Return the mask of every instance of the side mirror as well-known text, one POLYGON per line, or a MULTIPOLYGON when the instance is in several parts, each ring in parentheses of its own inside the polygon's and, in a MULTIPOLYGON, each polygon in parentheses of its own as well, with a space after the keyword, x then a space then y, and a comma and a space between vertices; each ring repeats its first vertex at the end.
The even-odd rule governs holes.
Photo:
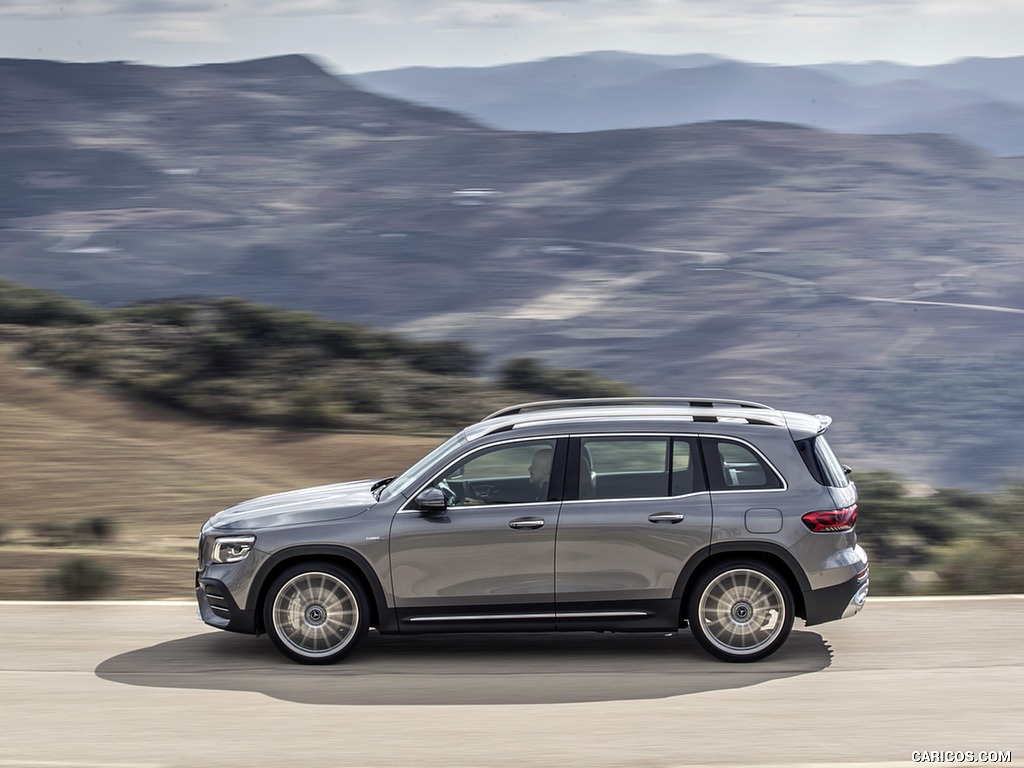
POLYGON ((849 466, 849 465, 843 464, 841 465, 843 470, 846 475, 850 475, 853 471, 852 467, 849 466))
POLYGON ((447 510, 448 506, 446 496, 440 489, 431 487, 425 489, 418 495, 414 498, 414 503, 421 512, 428 514, 437 514, 442 513, 447 510))

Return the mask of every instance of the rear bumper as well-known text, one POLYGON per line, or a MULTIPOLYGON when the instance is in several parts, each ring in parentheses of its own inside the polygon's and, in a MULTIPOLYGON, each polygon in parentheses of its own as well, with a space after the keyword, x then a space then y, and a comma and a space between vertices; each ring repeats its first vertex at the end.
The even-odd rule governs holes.
POLYGON ((869 588, 869 570, 866 565, 861 572, 846 582, 826 588, 804 591, 803 596, 806 613, 805 619, 808 626, 824 623, 856 615, 863 607, 867 599, 869 588))

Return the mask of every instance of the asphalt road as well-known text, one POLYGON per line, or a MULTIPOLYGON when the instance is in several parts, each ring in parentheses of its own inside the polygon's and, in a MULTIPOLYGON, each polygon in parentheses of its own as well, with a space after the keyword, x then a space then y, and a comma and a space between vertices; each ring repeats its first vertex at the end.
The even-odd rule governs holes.
POLYGON ((642 766, 912 766, 914 751, 1010 751, 1014 763, 1024 764, 1024 596, 979 599, 871 600, 859 617, 817 627, 796 629, 787 646, 769 660, 751 665, 724 664, 704 655, 686 631, 671 636, 598 634, 387 638, 374 634, 347 663, 327 668, 305 668, 282 659, 266 640, 209 630, 195 619, 194 609, 184 604, 0 603, 0 768, 125 768, 309 766, 642 766))

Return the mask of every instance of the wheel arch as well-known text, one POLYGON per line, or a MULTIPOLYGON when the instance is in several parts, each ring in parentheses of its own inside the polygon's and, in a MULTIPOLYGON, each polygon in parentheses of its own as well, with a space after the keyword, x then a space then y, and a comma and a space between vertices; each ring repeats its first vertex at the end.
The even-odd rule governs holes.
POLYGON ((304 562, 322 562, 338 566, 352 573, 359 581, 369 599, 370 625, 383 632, 397 631, 393 610, 388 607, 384 591, 377 576, 369 562, 359 553, 346 547, 326 545, 302 545, 281 550, 269 558, 261 567, 254 581, 257 586, 255 600, 251 605, 255 620, 256 634, 266 633, 263 618, 263 607, 270 586, 278 575, 288 568, 304 562))
POLYGON ((684 622, 693 588, 703 574, 723 562, 741 559, 760 561, 770 565, 786 579, 794 600, 794 614, 801 618, 806 618, 806 607, 803 592, 810 589, 809 580, 795 558, 786 550, 773 542, 753 541, 738 541, 713 544, 694 554, 684 567, 678 579, 673 595, 680 607, 680 625, 684 622))

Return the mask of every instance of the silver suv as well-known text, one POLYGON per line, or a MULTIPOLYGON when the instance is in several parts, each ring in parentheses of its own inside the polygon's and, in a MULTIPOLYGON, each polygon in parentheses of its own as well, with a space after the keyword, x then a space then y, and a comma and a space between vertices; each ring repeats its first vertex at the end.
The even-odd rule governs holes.
POLYGON ((702 647, 718 658, 737 662, 761 660, 785 643, 797 615, 810 626, 854 615, 863 607, 868 591, 868 561, 856 540, 856 489, 823 437, 831 418, 783 411, 748 401, 690 398, 622 398, 540 402, 505 408, 450 438, 398 477, 345 483, 283 493, 248 501, 215 515, 202 527, 195 584, 201 620, 213 626, 242 633, 268 633, 281 653, 308 665, 336 662, 350 654, 373 626, 381 633, 588 631, 663 632, 689 627, 702 647))

